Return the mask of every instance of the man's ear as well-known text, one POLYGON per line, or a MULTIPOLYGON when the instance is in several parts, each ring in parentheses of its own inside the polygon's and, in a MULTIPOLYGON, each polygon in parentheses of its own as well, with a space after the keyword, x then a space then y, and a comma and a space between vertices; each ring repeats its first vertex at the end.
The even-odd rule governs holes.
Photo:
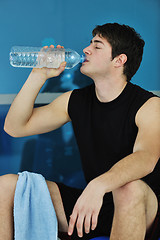
POLYGON ((122 54, 118 55, 118 56, 114 58, 115 67, 118 67, 116 68, 123 66, 127 61, 127 55, 125 54, 122 54))

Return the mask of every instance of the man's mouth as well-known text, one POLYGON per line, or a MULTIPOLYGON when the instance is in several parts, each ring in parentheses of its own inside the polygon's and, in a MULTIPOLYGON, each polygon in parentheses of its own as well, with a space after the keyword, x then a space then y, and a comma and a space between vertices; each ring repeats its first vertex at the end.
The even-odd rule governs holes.
POLYGON ((84 62, 89 62, 88 58, 87 60, 86 58, 84 62))

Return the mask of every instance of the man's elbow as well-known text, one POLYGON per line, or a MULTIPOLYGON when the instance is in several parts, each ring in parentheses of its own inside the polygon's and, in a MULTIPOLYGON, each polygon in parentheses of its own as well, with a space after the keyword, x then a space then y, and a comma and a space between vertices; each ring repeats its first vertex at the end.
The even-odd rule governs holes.
POLYGON ((141 150, 143 151, 137 151, 138 154, 140 154, 140 156, 143 160, 143 166, 144 174, 147 175, 153 172, 158 161, 160 156, 159 157, 159 153, 157 153, 145 150, 141 150))
POLYGON ((149 159, 150 159, 149 169, 149 173, 152 173, 154 170, 158 161, 159 161, 160 156, 155 154, 156 155, 151 154, 150 155, 149 159))
POLYGON ((12 137, 16 137, 14 138, 20 137, 20 136, 17 132, 16 130, 15 132, 13 128, 9 126, 10 125, 5 122, 4 126, 4 130, 6 133, 12 137))

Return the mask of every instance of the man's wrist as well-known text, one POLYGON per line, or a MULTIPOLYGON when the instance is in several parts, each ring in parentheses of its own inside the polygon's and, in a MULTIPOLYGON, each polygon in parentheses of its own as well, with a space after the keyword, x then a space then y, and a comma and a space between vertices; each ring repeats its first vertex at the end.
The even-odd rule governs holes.
POLYGON ((108 171, 100 175, 96 178, 95 179, 96 183, 97 181, 99 186, 100 186, 101 190, 103 193, 104 194, 111 192, 113 189, 114 178, 114 174, 112 172, 108 171))
POLYGON ((96 190, 97 188, 98 190, 103 197, 107 192, 106 182, 103 176, 104 175, 101 175, 97 177, 91 181, 93 184, 96 190))
POLYGON ((39 81, 43 83, 44 84, 48 78, 47 79, 46 73, 42 70, 44 69, 33 69, 31 73, 30 74, 30 78, 33 78, 33 80, 39 81))

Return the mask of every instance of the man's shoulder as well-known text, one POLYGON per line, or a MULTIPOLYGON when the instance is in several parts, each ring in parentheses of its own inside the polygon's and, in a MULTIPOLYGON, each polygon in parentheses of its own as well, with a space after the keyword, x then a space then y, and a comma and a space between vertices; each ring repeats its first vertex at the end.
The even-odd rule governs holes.
POLYGON ((139 85, 135 84, 130 82, 130 84, 133 90, 137 92, 139 94, 144 94, 148 95, 149 94, 153 94, 151 91, 147 90, 139 85))
POLYGON ((152 97, 147 100, 140 110, 142 109, 147 110, 151 112, 155 111, 153 110, 157 111, 155 110, 160 110, 160 97, 159 97, 155 95, 155 96, 152 97))
POLYGON ((138 104, 143 104, 147 101, 152 98, 159 99, 159 96, 158 96, 152 92, 141 87, 141 86, 131 83, 130 82, 130 86, 132 90, 131 93, 130 97, 133 98, 134 102, 137 102, 137 104, 140 103, 138 104))
POLYGON ((144 103, 139 110, 136 115, 136 125, 139 126, 138 122, 144 123, 142 122, 147 122, 151 124, 156 126, 156 122, 158 123, 157 125, 159 125, 160 117, 160 98, 155 96, 151 98, 144 103))

